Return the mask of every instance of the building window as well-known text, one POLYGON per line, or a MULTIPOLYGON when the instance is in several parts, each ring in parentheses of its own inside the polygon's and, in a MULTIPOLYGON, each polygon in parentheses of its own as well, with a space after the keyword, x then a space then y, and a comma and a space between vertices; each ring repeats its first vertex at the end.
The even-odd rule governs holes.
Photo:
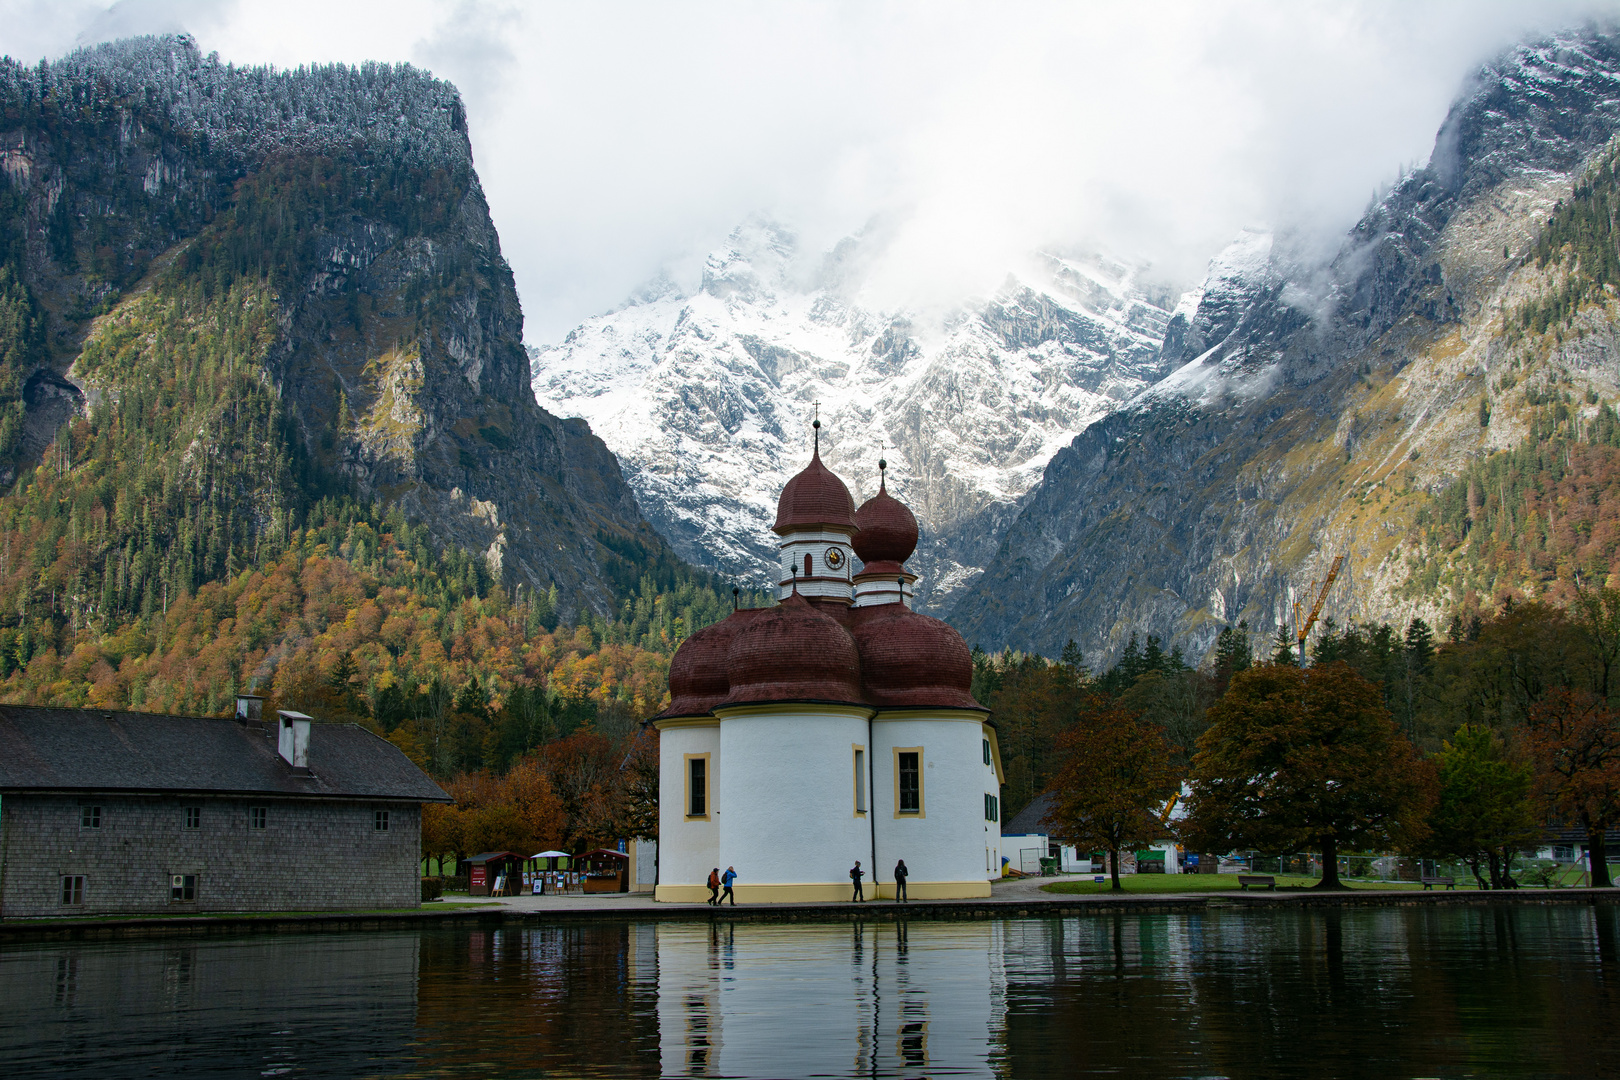
POLYGON ((992 763, 990 741, 987 739, 982 740, 983 756, 983 764, 989 767, 992 763))
POLYGON ((380 832, 389 830, 389 811, 384 809, 374 810, 373 821, 373 825, 374 831, 380 832))
POLYGON ((61 876, 61 904, 66 905, 82 905, 84 900, 85 879, 83 875, 61 876))
POLYGON ((267 807, 260 806, 250 807, 249 818, 250 828, 257 830, 264 830, 267 826, 267 807))
POLYGON ((806 579, 811 578, 813 565, 811 556, 808 552, 804 557, 804 575, 806 579))
POLYGON ((81 805, 81 828, 90 829, 99 829, 101 825, 101 806, 81 805))
POLYGON ((990 822, 994 822, 998 821, 999 809, 999 801, 997 796, 987 793, 985 795, 985 819, 990 822))
POLYGON ((198 806, 189 806, 185 808, 185 827, 189 829, 196 829, 200 828, 201 822, 201 808, 198 806))
POLYGON ((686 817, 704 819, 709 816, 707 794, 709 779, 709 754, 685 755, 686 767, 686 817))
POLYGON ((896 816, 923 816, 922 747, 895 748, 895 764, 896 816))
POLYGON ((867 793, 865 748, 860 746, 853 746, 854 813, 858 815, 864 815, 867 811, 867 793))
POLYGON ((171 902, 193 902, 196 898, 197 875, 176 875, 171 876, 171 902))

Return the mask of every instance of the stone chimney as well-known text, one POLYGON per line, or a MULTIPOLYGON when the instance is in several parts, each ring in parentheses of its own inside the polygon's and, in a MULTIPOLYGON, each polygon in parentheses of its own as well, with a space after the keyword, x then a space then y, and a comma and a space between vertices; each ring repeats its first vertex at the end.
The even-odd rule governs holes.
POLYGON ((238 721, 251 722, 258 722, 262 720, 263 698, 252 694, 238 694, 236 698, 236 706, 235 717, 238 721))
POLYGON ((308 771, 308 752, 312 718, 299 712, 279 710, 279 726, 278 749, 281 757, 296 770, 308 771))

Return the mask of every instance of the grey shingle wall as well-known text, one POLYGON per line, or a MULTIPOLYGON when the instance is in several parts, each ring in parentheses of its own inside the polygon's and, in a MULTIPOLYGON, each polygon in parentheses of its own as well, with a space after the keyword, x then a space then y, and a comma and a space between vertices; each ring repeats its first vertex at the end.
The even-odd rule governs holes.
POLYGON ((419 902, 420 806, 412 803, 244 797, 7 794, 0 806, 0 917, 229 911, 318 910, 417 906, 419 902), (61 904, 61 877, 82 874, 86 880, 82 907, 61 904), (171 901, 171 881, 174 874, 197 875, 196 899, 188 904, 171 901), (83 805, 100 806, 100 828, 81 827, 83 805), (251 807, 266 807, 266 828, 249 828, 251 807), (201 807, 201 827, 185 828, 187 806, 201 807), (390 812, 387 832, 374 828, 374 810, 390 812))

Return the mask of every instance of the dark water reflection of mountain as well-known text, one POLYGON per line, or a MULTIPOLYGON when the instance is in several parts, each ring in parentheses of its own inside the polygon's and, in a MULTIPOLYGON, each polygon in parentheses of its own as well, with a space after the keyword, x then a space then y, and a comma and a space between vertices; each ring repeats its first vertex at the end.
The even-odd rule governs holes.
POLYGON ((0 949, 0 1070, 9 1078, 74 1074, 110 1078, 144 1076, 1052 1076, 1098 1073, 1134 1077, 1594 1076, 1620 1074, 1620 905, 1586 906, 1340 910, 865 924, 602 923, 488 931, 444 929, 87 944, 32 943, 0 949))

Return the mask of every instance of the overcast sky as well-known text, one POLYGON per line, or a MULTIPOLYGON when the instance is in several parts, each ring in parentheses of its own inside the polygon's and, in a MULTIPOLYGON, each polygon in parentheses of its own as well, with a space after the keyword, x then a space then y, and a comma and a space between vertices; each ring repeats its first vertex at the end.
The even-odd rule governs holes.
POLYGON ((892 238, 869 286, 874 302, 926 306, 990 291, 1033 249, 1094 244, 1151 263, 1167 278, 1193 282, 1211 256, 1244 226, 1301 227, 1334 238, 1352 224, 1378 186, 1427 157, 1448 105, 1473 69, 1519 38, 1620 13, 1617 2, 1315 3, 821 3, 532 3, 407 0, 0 0, 0 52, 30 62, 118 36, 185 30, 229 61, 290 66, 309 62, 410 61, 456 83, 467 101, 475 157, 524 305, 530 343, 556 341, 584 318, 611 308, 665 267, 687 278, 737 222, 769 214, 797 229, 812 252, 878 219, 892 238))

